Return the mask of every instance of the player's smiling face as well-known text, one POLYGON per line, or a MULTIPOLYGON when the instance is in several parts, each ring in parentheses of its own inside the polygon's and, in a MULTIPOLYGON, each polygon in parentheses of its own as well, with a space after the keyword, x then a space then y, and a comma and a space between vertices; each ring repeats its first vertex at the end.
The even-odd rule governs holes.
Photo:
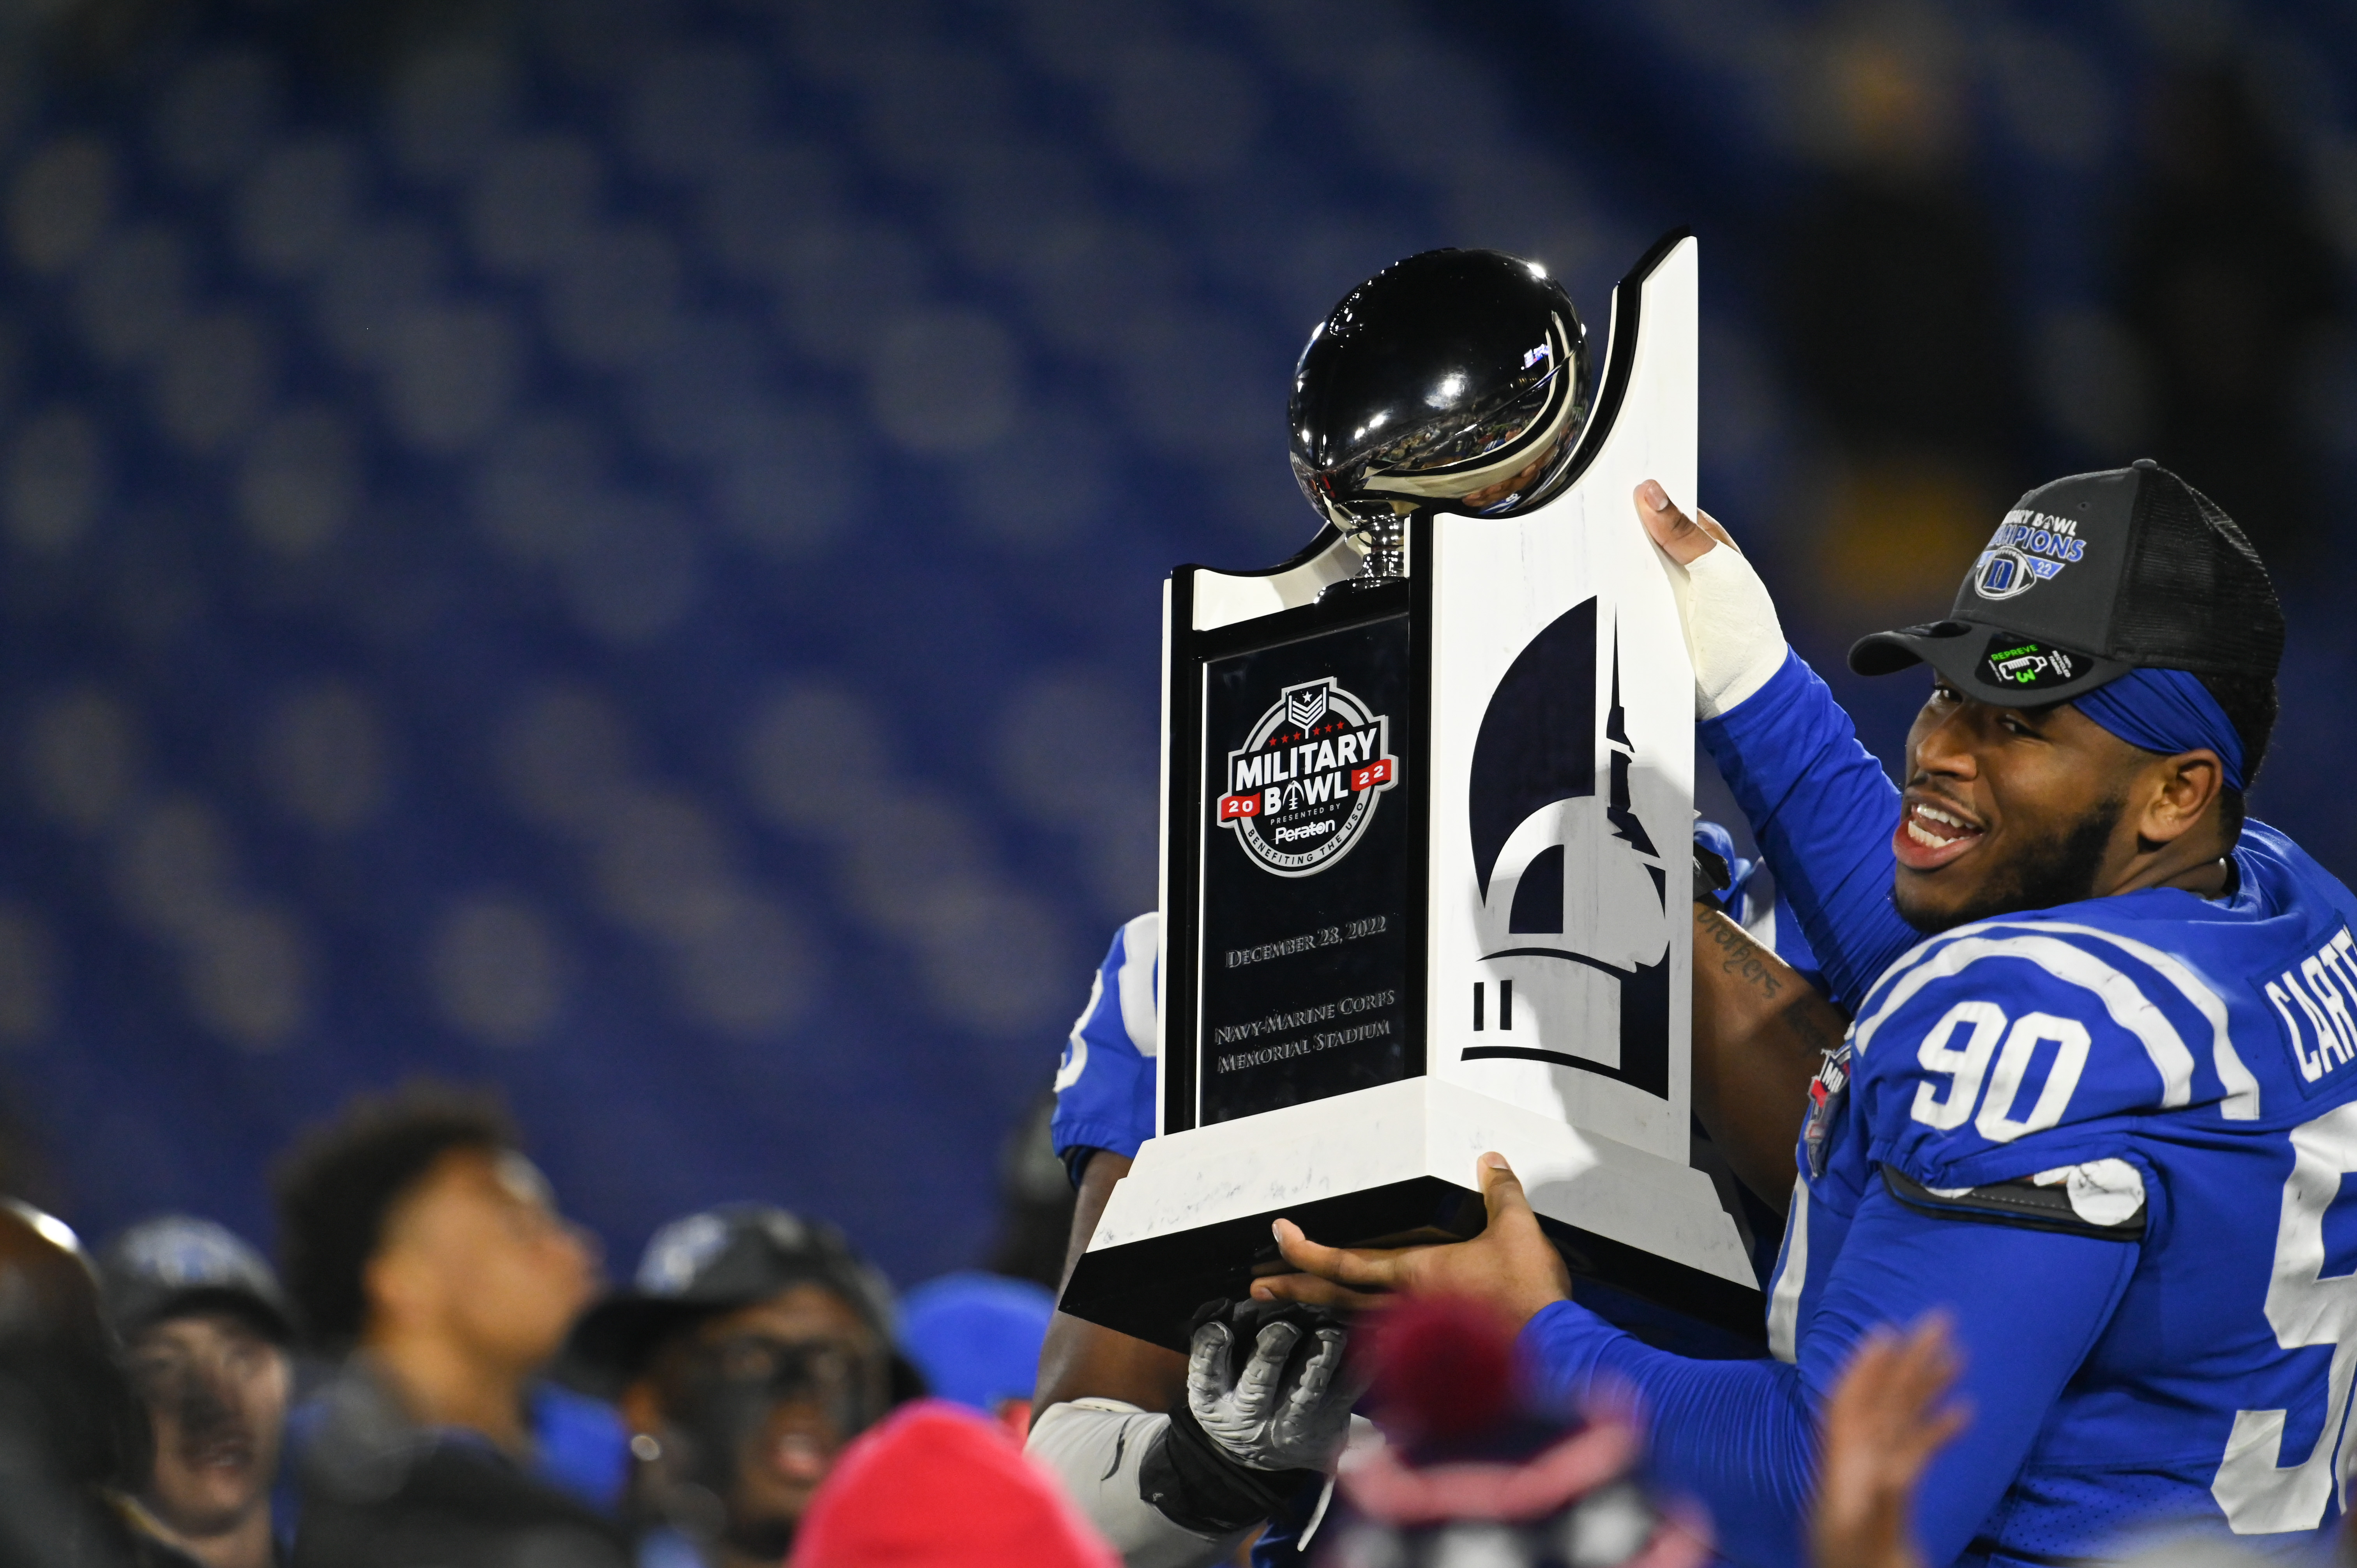
POLYGON ((1940 680, 1909 733, 1907 785, 1892 844, 1898 860, 1893 896, 1900 914, 1920 930, 1935 931, 1993 916, 2079 901, 2110 890, 2111 872, 2134 854, 2134 833, 2122 823, 2128 787, 2147 757, 2066 704, 2018 709, 1996 706, 1963 695, 1940 680))

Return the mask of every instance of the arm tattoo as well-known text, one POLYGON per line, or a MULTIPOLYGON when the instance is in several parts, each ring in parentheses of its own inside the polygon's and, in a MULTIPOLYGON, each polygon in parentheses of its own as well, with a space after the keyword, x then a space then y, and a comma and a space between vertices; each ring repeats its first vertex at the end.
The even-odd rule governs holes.
MULTIPOLYGON (((1740 978, 1770 1000, 1781 1002, 1778 1010, 1798 1043, 1824 1056, 1840 1047, 1840 1034, 1828 1035, 1810 1004, 1815 997, 1805 986, 1793 986, 1794 972, 1722 911, 1698 909, 1698 923, 1712 949, 1707 961, 1717 962, 1722 972, 1740 978)), ((1706 961, 1706 954, 1697 948, 1696 962, 1706 961)))
MULTIPOLYGON (((1717 963, 1722 972, 1737 975, 1771 999, 1780 996, 1785 988, 1784 976, 1777 972, 1776 961, 1731 918, 1721 914, 1716 919, 1705 915, 1698 924, 1716 950, 1708 955, 1709 961, 1717 963)), ((1697 953, 1697 961, 1703 961, 1705 954, 1697 953)))

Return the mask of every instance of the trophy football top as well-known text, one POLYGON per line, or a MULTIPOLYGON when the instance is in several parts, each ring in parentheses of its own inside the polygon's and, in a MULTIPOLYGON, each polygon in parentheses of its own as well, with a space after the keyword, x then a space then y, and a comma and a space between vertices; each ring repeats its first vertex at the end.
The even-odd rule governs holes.
POLYGON ((1399 549, 1404 516, 1419 507, 1502 517, 1529 510, 1550 499, 1565 475, 1591 407, 1585 328, 1564 289, 1537 263, 1493 251, 1446 249, 1424 252, 1395 263, 1351 290, 1314 330, 1297 362, 1288 412, 1292 470, 1313 507, 1367 553, 1367 578, 1400 576, 1399 549))

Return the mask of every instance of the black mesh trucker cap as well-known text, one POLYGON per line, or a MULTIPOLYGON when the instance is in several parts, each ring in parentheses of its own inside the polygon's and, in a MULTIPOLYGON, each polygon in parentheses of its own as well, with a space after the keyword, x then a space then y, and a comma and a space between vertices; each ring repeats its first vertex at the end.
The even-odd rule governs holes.
POLYGON ((2248 540, 2222 510, 2170 471, 2146 458, 2127 467, 2064 478, 2025 493, 1973 564, 1946 619, 1869 635, 1852 647, 1847 662, 1860 675, 1880 675, 1927 661, 1964 694, 2001 706, 2024 707, 2067 701, 2140 667, 2179 669, 2198 674, 2274 678, 2285 639, 2283 615, 2268 575, 2248 540))
POLYGON ((137 1223, 114 1239, 97 1258, 96 1268, 108 1311, 118 1333, 127 1339, 164 1319, 199 1311, 228 1310, 244 1317, 282 1345, 294 1338, 292 1313, 274 1273, 257 1251, 231 1232, 212 1221, 184 1215, 166 1215, 137 1223))
POLYGON ((835 1228, 768 1205, 737 1202, 698 1212, 666 1223, 650 1240, 632 1286, 614 1292, 591 1307, 573 1330, 567 1358, 609 1380, 626 1380, 642 1369, 658 1345, 671 1334, 711 1316, 767 1299, 798 1283, 819 1283, 845 1299, 887 1343, 892 1336, 894 1309, 890 1289, 881 1274, 859 1257, 835 1228))

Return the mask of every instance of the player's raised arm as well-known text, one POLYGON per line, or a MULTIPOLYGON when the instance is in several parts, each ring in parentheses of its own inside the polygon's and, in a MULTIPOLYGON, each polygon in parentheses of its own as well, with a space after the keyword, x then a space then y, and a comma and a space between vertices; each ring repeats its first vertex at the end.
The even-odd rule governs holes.
POLYGON ((1898 817, 1898 793, 1824 684, 1788 647, 1766 586, 1724 529, 1706 513, 1690 518, 1656 482, 1646 481, 1632 498, 1639 519, 1669 560, 1695 670, 1697 739, 1708 749, 1739 804, 1839 1003, 1850 1006, 1885 965, 1917 939, 1890 906, 1890 832, 1898 817))

